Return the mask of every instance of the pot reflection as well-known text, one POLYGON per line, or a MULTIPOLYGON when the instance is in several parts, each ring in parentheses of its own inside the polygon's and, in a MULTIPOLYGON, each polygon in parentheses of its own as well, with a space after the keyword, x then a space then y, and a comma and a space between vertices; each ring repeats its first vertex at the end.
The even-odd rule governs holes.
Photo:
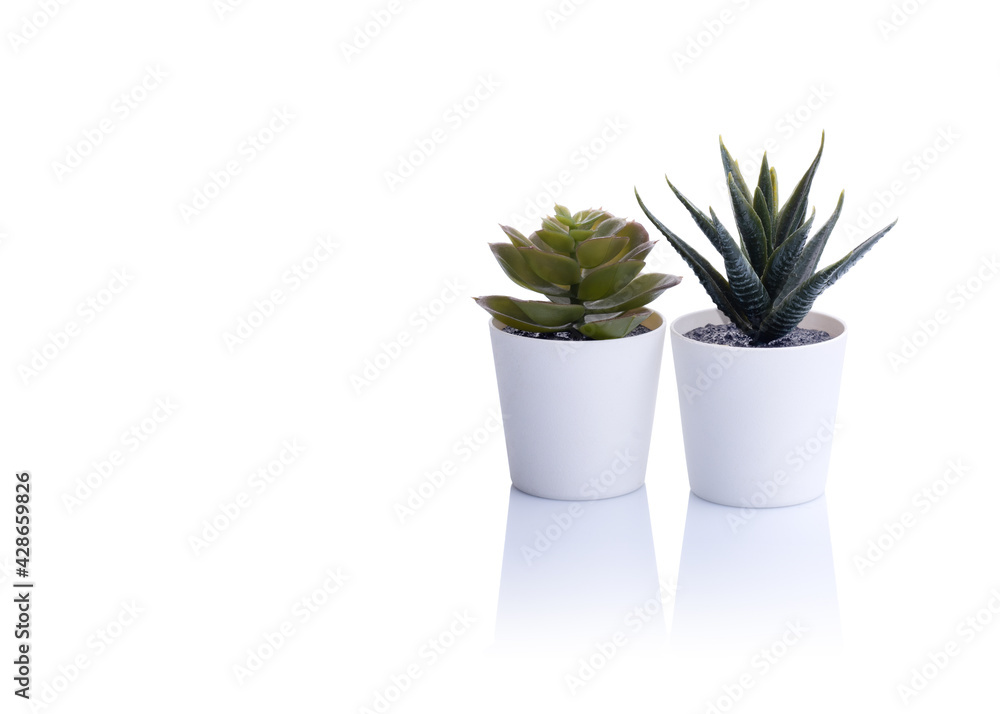
POLYGON ((665 630, 645 485, 632 493, 600 501, 561 501, 532 497, 511 487, 496 624, 496 642, 500 647, 579 651, 620 632, 626 634, 629 642, 662 642, 665 630))
POLYGON ((800 505, 775 508, 745 509, 717 505, 701 499, 692 493, 689 497, 670 642, 688 649, 729 647, 752 648, 770 641, 790 623, 799 623, 805 630, 804 641, 833 645, 840 643, 839 611, 825 496, 800 505))

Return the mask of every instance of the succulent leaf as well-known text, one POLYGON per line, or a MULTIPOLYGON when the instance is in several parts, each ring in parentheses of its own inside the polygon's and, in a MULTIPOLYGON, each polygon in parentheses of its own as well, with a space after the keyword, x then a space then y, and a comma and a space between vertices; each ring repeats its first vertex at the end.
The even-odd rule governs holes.
POLYGON ((654 225, 681 256, 693 271, 708 294, 720 311, 747 334, 751 329, 750 323, 740 310, 735 296, 729 284, 707 260, 669 229, 649 211, 636 190, 635 195, 642 210, 654 225))
MULTIPOLYGON (((504 324, 511 327, 532 332, 553 332, 568 329, 572 326, 574 319, 567 319, 564 323, 556 324, 554 319, 547 320, 548 324, 543 324, 532 319, 522 308, 527 301, 520 301, 504 296, 485 296, 474 299, 478 304, 504 324)), ((574 305, 565 306, 539 302, 538 305, 546 305, 551 308, 578 308, 574 305)), ((553 312, 549 317, 555 317, 553 312)))
POLYGON ((518 250, 527 263, 531 270, 544 280, 557 285, 575 285, 581 281, 581 270, 579 264, 570 257, 555 253, 549 253, 531 248, 518 248, 518 250))
POLYGON ((629 240, 626 236, 609 235, 601 237, 593 237, 578 244, 576 250, 577 259, 581 267, 586 269, 595 268, 609 261, 620 253, 627 245, 629 240))
POLYGON ((797 287, 814 274, 828 239, 841 213, 845 193, 842 191, 834 211, 829 219, 805 245, 789 272, 778 293, 777 300, 781 300, 797 287))
POLYGON ((742 306, 751 323, 756 323, 759 317, 766 313, 771 305, 771 301, 758 275, 720 221, 714 211, 710 209, 711 217, 719 239, 718 248, 723 257, 729 283, 737 300, 742 306))
POLYGON ((594 339, 616 339, 624 337, 630 333, 652 314, 652 309, 641 308, 613 315, 587 315, 577 329, 585 335, 594 339))
POLYGON ((605 298, 583 303, 589 313, 605 313, 625 311, 640 307, 649 303, 667 289, 680 283, 681 277, 672 275, 653 273, 647 273, 638 277, 619 291, 605 298))
POLYGON ((525 236, 515 229, 509 226, 500 225, 501 228, 510 240, 513 246, 520 247, 526 247, 531 245, 531 242, 525 236))
POLYGON ((760 275, 766 263, 768 251, 768 239, 763 225, 757 213, 740 191, 735 182, 733 175, 729 173, 728 182, 732 206, 742 244, 752 267, 760 275))
POLYGON ((598 300, 616 293, 638 276, 645 264, 641 261, 615 262, 588 271, 580 283, 577 290, 577 297, 584 302, 598 300))
POLYGON ((541 229, 536 232, 537 236, 547 244, 550 248, 559 253, 569 256, 575 247, 576 243, 569 233, 552 231, 547 229, 541 229))
POLYGON ((511 280, 522 287, 550 296, 568 296, 568 290, 548 282, 536 274, 530 267, 520 251, 512 245, 507 243, 491 243, 490 246, 498 262, 504 271, 511 280))
POLYGON ((725 146, 720 135, 720 146, 724 171, 725 176, 732 175, 738 189, 743 196, 748 202, 752 202, 752 195, 741 173, 737 162, 731 155, 725 146))
POLYGON ((804 221, 807 208, 809 191, 822 154, 825 141, 825 131, 821 138, 821 144, 817 154, 813 161, 778 214, 774 235, 773 246, 777 247, 799 227, 804 221))
POLYGON ((802 251, 807 237, 815 218, 815 210, 813 210, 810 218, 771 254, 765 268, 763 280, 766 289, 773 300, 777 301, 780 291, 785 284, 789 274, 802 251))

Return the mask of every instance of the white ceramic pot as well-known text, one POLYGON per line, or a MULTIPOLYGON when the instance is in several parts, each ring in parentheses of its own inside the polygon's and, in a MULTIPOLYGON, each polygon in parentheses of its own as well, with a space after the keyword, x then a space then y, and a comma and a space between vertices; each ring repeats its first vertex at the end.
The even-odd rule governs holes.
POLYGON ((812 311, 799 326, 827 331, 833 338, 822 343, 786 348, 736 348, 703 343, 683 336, 686 331, 708 324, 724 324, 729 321, 715 309, 691 313, 675 320, 670 327, 689 480, 692 491, 702 498, 722 505, 757 508, 794 505, 815 499, 824 493, 832 441, 836 426, 836 413, 846 339, 846 326, 838 319, 812 311))
POLYGON ((505 333, 501 322, 491 318, 490 328, 512 485, 525 493, 545 498, 568 500, 591 500, 614 497, 634 491, 644 483, 665 333, 662 317, 655 312, 643 323, 651 332, 621 339, 572 342, 546 340, 505 333))

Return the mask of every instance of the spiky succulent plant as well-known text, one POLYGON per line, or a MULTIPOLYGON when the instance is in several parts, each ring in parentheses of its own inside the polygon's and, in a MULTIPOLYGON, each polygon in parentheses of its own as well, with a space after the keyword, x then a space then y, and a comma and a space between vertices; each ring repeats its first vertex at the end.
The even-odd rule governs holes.
POLYGON ((548 300, 527 300, 495 295, 476 298, 476 302, 505 325, 526 331, 540 333, 575 331, 594 339, 611 339, 625 337, 653 312, 645 305, 679 282, 680 277, 656 273, 641 274, 645 257, 655 244, 640 224, 613 216, 605 211, 593 209, 572 214, 563 206, 555 205, 555 216, 543 219, 541 228, 527 237, 511 227, 501 226, 510 241, 489 244, 495 257, 509 278, 518 285, 544 295, 548 300))
POLYGON ((838 261, 817 272, 818 262, 843 206, 843 191, 831 217, 812 237, 808 238, 816 211, 806 218, 809 191, 823 150, 825 133, 817 155, 783 206, 779 208, 777 176, 764 154, 756 187, 752 192, 741 175, 738 165, 719 138, 723 165, 727 176, 728 190, 740 238, 739 246, 710 207, 708 217, 698 209, 667 180, 668 185, 724 260, 728 281, 704 258, 650 213, 636 190, 636 196, 643 211, 694 272, 718 308, 755 344, 769 343, 791 332, 807 314, 818 296, 841 277, 883 236, 895 225, 895 221, 863 242, 838 261))

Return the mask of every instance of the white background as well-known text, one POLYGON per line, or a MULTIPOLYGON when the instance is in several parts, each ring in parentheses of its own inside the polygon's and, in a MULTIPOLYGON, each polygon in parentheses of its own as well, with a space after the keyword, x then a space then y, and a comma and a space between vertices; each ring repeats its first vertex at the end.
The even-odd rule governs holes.
MULTIPOLYGON (((0 184, 3 522, 12 524, 14 471, 32 471, 33 689, 37 704, 54 711, 360 711, 388 692, 392 711, 707 711, 711 702, 745 712, 942 711, 995 700, 1000 614, 970 638, 959 624, 988 606, 1000 583, 997 529, 995 268, 997 14, 992 2, 887 2, 614 2, 552 3, 400 0, 386 27, 366 39, 372 13, 386 17, 388 2, 140 2, 10 2, 2 10, 0 184), (705 648, 672 639, 694 616, 667 598, 642 647, 632 636, 583 688, 567 683, 603 636, 506 649, 495 642, 509 492, 502 434, 488 429, 497 398, 485 316, 470 296, 514 292, 487 249, 504 222, 529 230, 528 210, 552 210, 546 186, 573 210, 596 206, 637 218, 633 185, 668 225, 708 249, 661 178, 665 171, 699 206, 711 203, 731 222, 716 144, 719 133, 752 177, 760 149, 778 169, 784 198, 814 154, 825 128, 826 150, 811 196, 822 221, 846 187, 845 213, 825 257, 830 262, 869 234, 898 215, 900 224, 817 305, 849 322, 849 348, 825 509, 783 525, 762 513, 777 543, 819 543, 798 554, 810 567, 760 572, 741 561, 719 571, 705 543, 682 554, 688 496, 671 359, 665 354, 647 485, 632 517, 652 527, 634 546, 645 578, 671 584, 683 567, 713 573, 715 593, 730 606, 701 614, 705 648), (764 673, 754 652, 775 646, 786 627, 760 592, 782 593, 797 580, 815 578, 839 645, 804 636, 764 673), (951 641, 960 651, 905 705, 897 687, 951 641), (436 470, 450 475, 411 516, 395 508, 436 470), (296 439, 301 450, 270 484, 254 476, 296 439), (896 530, 871 568, 857 563, 887 529, 896 530), (741 621, 763 628, 753 642, 728 637, 741 621), (213 196, 196 216, 183 212, 199 191, 213 196), (249 319, 256 326, 239 345, 226 337, 249 319), (441 636, 452 646, 434 658, 425 647, 441 636), (943 482, 950 461, 963 464, 961 479, 943 482), (266 639, 284 626, 289 635, 271 652, 266 639), (313 269, 304 283, 288 278, 293 268, 313 269), (412 154, 438 138, 429 157, 412 154), (937 485, 933 504, 919 494, 937 485)), ((29 709, 13 695, 13 530, 3 526, 3 712, 29 709)), ((687 276, 653 305, 669 319, 710 303, 683 263, 662 244, 650 259, 657 269, 687 276)), ((599 571, 553 579, 550 594, 570 609, 610 583, 599 571)), ((577 563, 618 562, 598 541, 577 563)), ((507 546, 531 541, 531 525, 507 546)))

